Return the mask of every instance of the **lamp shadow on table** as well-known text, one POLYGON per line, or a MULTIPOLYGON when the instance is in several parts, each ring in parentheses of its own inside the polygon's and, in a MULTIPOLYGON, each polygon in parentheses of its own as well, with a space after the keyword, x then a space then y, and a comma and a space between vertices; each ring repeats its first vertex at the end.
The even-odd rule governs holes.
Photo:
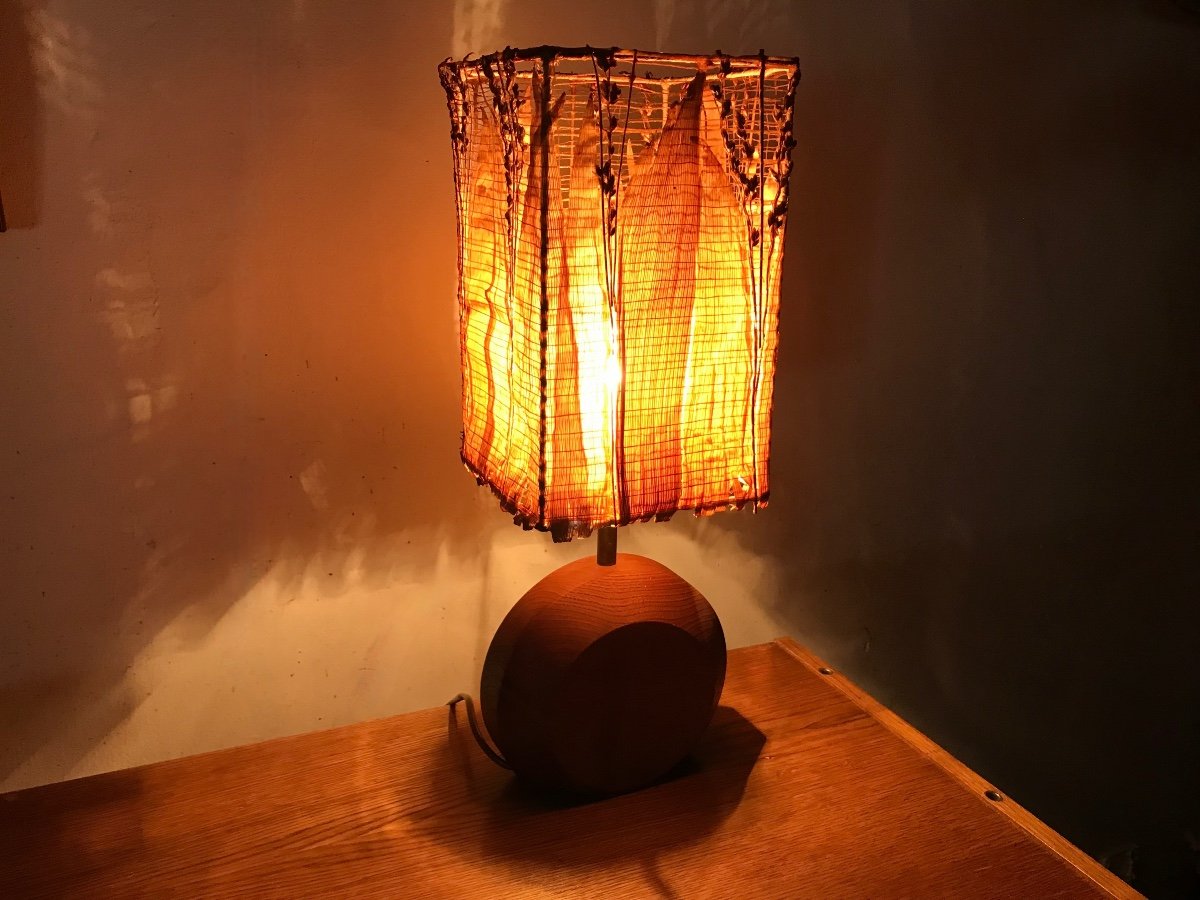
POLYGON ((430 788, 442 802, 433 802, 421 825, 431 836, 486 864, 517 862, 536 870, 584 870, 621 862, 638 861, 659 896, 676 896, 657 870, 656 860, 665 852, 699 842, 712 833, 737 809, 767 737, 733 707, 720 706, 697 749, 657 783, 632 793, 605 799, 582 799, 536 792, 485 759, 471 738, 465 720, 450 713, 447 742, 436 772, 439 781, 430 788), (462 829, 465 805, 486 824, 476 831, 462 829), (458 783, 445 784, 448 772, 458 783))
POLYGON ((141 769, 108 773, 105 777, 55 783, 26 792, 6 794, 0 799, 0 882, 0 897, 57 896, 77 879, 84 881, 88 875, 142 857, 149 843, 142 816, 116 815, 109 819, 110 827, 102 833, 90 830, 85 823, 93 824, 116 810, 137 810, 147 788, 141 769))

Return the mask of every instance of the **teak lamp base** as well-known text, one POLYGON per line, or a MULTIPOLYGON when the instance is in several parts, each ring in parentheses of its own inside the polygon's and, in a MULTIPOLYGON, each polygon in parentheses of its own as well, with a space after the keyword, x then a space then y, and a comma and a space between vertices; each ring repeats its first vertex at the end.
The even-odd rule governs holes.
MULTIPOLYGON (((609 565, 587 557, 559 568, 530 589, 504 619, 489 648, 482 675, 481 702, 485 724, 495 744, 519 778, 538 787, 580 794, 609 795, 637 789, 664 775, 689 753, 710 723, 723 686, 726 663, 725 637, 714 610, 698 591, 665 566, 642 556, 614 553, 609 565)), ((600 559, 605 559, 605 535, 600 536, 600 559)))

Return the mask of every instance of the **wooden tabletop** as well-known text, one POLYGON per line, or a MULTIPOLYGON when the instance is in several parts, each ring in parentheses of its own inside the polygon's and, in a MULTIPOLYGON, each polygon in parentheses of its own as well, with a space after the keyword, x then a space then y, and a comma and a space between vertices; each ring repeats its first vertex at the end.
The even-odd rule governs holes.
POLYGON ((1005 796, 988 800, 989 785, 788 639, 731 652, 722 705, 693 762, 665 783, 614 799, 575 806, 555 805, 528 796, 475 748, 462 717, 440 708, 6 794, 0 801, 0 897, 470 897, 885 898, 889 897, 1020 898, 1140 896, 1005 796))

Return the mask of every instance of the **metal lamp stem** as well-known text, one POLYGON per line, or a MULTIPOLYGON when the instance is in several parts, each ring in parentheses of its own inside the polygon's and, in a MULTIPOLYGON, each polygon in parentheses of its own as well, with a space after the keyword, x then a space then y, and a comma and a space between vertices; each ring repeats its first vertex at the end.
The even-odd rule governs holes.
POLYGON ((601 566, 611 566, 616 564, 617 542, 617 525, 606 525, 597 529, 597 564, 601 566))

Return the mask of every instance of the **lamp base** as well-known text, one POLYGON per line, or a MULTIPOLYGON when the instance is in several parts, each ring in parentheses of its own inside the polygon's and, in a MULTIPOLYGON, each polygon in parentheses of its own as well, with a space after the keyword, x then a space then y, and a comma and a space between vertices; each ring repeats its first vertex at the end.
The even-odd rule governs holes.
POLYGON ((667 773, 694 747, 712 718, 723 685, 726 662, 725 638, 714 610, 697 590, 669 569, 645 557, 621 553, 613 565, 599 565, 590 557, 560 567, 529 590, 504 619, 491 643, 482 672, 481 701, 484 720, 492 739, 520 779, 545 788, 584 794, 616 794, 642 787, 667 773))

